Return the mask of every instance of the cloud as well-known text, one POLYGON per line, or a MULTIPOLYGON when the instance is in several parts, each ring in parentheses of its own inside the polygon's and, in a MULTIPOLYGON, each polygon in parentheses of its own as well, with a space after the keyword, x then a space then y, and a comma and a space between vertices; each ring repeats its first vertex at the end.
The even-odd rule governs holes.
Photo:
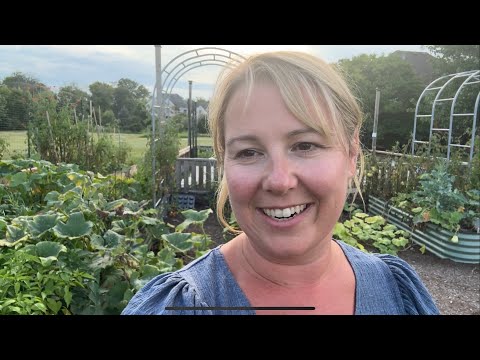
MULTIPOLYGON (((87 91, 89 85, 97 81, 109 83, 113 83, 123 78, 128 78, 141 84, 151 91, 155 83, 155 45, 1 45, 0 50, 0 80, 16 71, 20 71, 52 87, 61 87, 72 83, 87 91)), ((342 58, 349 58, 365 53, 386 54, 399 49, 418 51, 422 51, 419 45, 214 45, 162 45, 161 50, 161 60, 163 68, 176 57, 186 52, 206 47, 217 47, 245 56, 264 51, 289 50, 308 52, 324 58, 327 62, 335 62, 342 58)), ((209 98, 213 90, 213 85, 222 67, 217 64, 199 67, 184 73, 178 80, 172 91, 184 97, 188 97, 188 79, 193 81, 192 97, 198 97, 209 98)), ((190 57, 197 53, 191 52, 190 57)))

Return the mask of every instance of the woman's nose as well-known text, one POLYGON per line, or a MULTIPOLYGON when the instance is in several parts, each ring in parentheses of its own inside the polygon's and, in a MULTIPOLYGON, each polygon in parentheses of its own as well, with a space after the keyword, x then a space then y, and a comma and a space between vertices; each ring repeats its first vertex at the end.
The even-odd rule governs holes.
POLYGON ((277 156, 269 159, 269 166, 266 167, 265 176, 263 182, 263 190, 282 195, 288 192, 288 190, 295 188, 297 185, 297 178, 294 167, 291 163, 288 158, 277 156))

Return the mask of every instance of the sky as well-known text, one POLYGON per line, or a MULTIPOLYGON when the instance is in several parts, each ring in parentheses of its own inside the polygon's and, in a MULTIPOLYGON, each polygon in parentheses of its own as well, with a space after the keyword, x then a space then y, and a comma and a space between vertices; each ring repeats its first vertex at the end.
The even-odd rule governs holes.
MULTIPOLYGON (((43 83, 55 91, 64 86, 73 84, 88 92, 88 86, 97 81, 114 84, 122 78, 127 78, 145 86, 150 91, 154 90, 156 80, 155 53, 155 45, 0 45, 0 81, 18 71, 43 83)), ((227 56, 237 59, 241 59, 237 54, 244 57, 259 52, 281 50, 293 50, 311 53, 320 57, 329 62, 335 62, 341 59, 348 59, 361 54, 387 55, 397 50, 418 51, 426 51, 419 45, 163 45, 160 50, 161 67, 165 70, 162 76, 164 88, 187 99, 189 95, 188 81, 192 81, 192 99, 201 98, 210 99, 215 81, 227 56), (209 64, 196 67, 199 60, 210 60, 209 64), (207 49, 198 50, 205 47, 222 49, 218 50, 207 49), (193 58, 197 53, 201 58, 193 58)))

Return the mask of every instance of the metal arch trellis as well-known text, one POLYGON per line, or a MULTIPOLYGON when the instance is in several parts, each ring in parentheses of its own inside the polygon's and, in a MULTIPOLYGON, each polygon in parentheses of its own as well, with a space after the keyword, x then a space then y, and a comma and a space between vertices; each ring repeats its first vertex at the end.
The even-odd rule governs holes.
POLYGON ((455 107, 461 91, 465 86, 480 83, 480 70, 472 70, 448 75, 438 78, 432 82, 424 89, 419 98, 416 106, 414 123, 412 147, 412 155, 415 155, 415 144, 428 144, 428 152, 430 152, 433 133, 437 131, 444 132, 448 132, 447 159, 450 159, 451 147, 457 147, 470 149, 469 162, 470 164, 473 158, 477 119, 480 100, 480 91, 478 92, 472 112, 460 113, 455 113, 455 107), (470 145, 452 143, 452 138, 453 122, 456 117, 467 117, 472 116, 472 129, 470 145), (444 128, 435 127, 435 107, 439 102, 452 101, 450 109, 449 128, 444 128), (430 117, 430 125, 429 140, 425 141, 417 140, 416 136, 417 124, 417 118, 430 117), (431 114, 418 114, 420 102, 429 91, 438 91, 433 101, 431 114), (445 89, 453 80, 465 78, 458 87, 453 97, 447 98, 441 98, 440 96, 445 89), (445 81, 442 86, 437 85, 445 81))
MULTIPOLYGON (((179 79, 188 72, 198 67, 215 65, 225 67, 231 67, 234 63, 238 63, 245 59, 242 55, 219 47, 204 47, 187 51, 173 58, 165 67, 161 68, 161 46, 156 45, 156 50, 158 50, 157 60, 156 66, 158 70, 156 82, 153 90, 151 118, 152 122, 152 140, 151 144, 152 160, 153 207, 156 208, 162 199, 157 200, 156 163, 156 143, 158 139, 156 131, 156 120, 160 126, 163 122, 164 113, 163 109, 167 96, 162 95, 170 95, 174 87, 179 79), (165 77, 164 81, 161 80, 165 77)), ((162 129, 159 125, 157 129, 162 129)))

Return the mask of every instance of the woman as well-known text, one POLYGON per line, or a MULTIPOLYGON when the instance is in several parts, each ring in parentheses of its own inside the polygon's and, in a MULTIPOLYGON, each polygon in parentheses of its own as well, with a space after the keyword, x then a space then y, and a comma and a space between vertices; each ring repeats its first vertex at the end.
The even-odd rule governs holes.
POLYGON ((413 269, 397 256, 367 254, 332 238, 333 229, 342 211, 350 185, 359 183, 356 171, 357 159, 361 157, 359 138, 362 117, 360 109, 341 76, 330 66, 314 56, 296 52, 274 52, 253 56, 238 66, 224 73, 220 78, 209 106, 209 121, 219 168, 223 170, 218 196, 217 210, 220 220, 227 226, 223 212, 228 199, 242 232, 227 244, 218 247, 178 271, 157 276, 133 297, 122 314, 438 314, 438 310, 425 287, 413 269))

